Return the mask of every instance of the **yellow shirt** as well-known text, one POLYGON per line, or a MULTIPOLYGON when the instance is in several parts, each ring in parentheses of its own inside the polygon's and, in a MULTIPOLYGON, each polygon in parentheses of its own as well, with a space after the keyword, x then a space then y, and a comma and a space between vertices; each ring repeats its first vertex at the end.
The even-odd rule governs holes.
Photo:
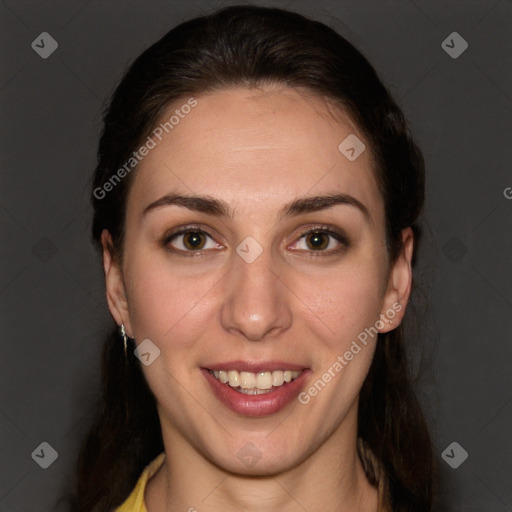
MULTIPOLYGON (((151 462, 146 466, 139 478, 133 490, 129 496, 114 512, 147 512, 146 506, 144 500, 144 496, 146 485, 149 480, 162 465, 165 459, 165 452, 162 452, 151 462)), ((387 512, 390 510, 383 504, 382 487, 379 487, 379 512, 387 512)))
POLYGON ((147 465, 141 474, 133 490, 129 496, 114 512, 147 512, 144 500, 144 494, 147 482, 156 472, 162 465, 165 459, 165 452, 161 452, 152 462, 147 465))

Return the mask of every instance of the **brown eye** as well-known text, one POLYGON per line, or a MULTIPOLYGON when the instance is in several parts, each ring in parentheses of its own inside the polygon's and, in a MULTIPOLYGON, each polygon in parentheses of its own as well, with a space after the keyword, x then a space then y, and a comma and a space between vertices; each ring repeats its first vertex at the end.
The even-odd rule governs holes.
POLYGON ((162 246, 171 252, 178 253, 181 255, 199 255, 204 254, 211 249, 223 249, 221 245, 216 243, 212 236, 203 230, 192 226, 188 227, 185 227, 180 230, 165 236, 162 241, 162 246))
POLYGON ((311 255, 322 255, 326 256, 340 252, 350 247, 349 239, 343 234, 332 229, 328 226, 318 226, 302 233, 302 234, 294 245, 293 250, 300 250, 301 252, 308 253, 311 255))
POLYGON ((183 235, 183 245, 188 249, 194 250, 195 249, 202 249, 205 242, 205 235, 201 232, 195 231, 191 231, 183 235))
POLYGON ((306 235, 305 239, 307 244, 310 249, 315 250, 324 250, 329 244, 329 236, 325 233, 319 232, 317 233, 313 233, 306 235))

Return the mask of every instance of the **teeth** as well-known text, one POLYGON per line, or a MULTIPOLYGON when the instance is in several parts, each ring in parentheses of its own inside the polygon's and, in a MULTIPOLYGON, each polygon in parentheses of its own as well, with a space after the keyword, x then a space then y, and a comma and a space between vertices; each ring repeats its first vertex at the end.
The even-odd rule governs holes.
POLYGON ((261 390, 267 390, 272 388, 273 382, 272 373, 270 372, 261 372, 257 374, 256 379, 255 387, 256 387, 261 390))
POLYGON ((246 372, 240 372, 240 387, 243 389, 251 389, 256 387, 256 376, 254 373, 246 372))
POLYGON ((239 372, 235 370, 229 370, 211 371, 209 372, 214 375, 217 380, 232 387, 245 394, 252 395, 261 394, 269 391, 274 387, 278 387, 295 379, 301 374, 301 371, 279 370, 272 372, 260 372, 256 374, 251 372, 239 372))
POLYGON ((236 390, 242 393, 249 395, 253 395, 264 394, 268 392, 268 390, 262 390, 257 388, 251 389, 245 389, 241 388, 236 390))
POLYGON ((272 372, 272 381, 273 386, 281 386, 284 382, 284 372, 282 371, 276 371, 272 372))
POLYGON ((228 375, 229 385, 232 387, 238 387, 240 384, 240 375, 238 371, 237 371, 231 370, 233 371, 228 371, 228 375))

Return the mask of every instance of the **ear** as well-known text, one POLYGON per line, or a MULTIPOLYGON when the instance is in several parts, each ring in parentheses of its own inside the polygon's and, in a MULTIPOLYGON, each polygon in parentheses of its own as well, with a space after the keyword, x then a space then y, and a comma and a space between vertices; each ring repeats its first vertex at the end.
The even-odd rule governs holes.
POLYGON ((414 241, 413 229, 409 227, 402 230, 402 250, 394 263, 390 271, 386 290, 383 303, 383 307, 380 318, 384 325, 378 332, 384 333, 394 329, 400 324, 403 318, 409 298, 412 284, 412 260, 414 241))
POLYGON ((112 238, 108 230, 104 229, 102 232, 101 239, 103 258, 103 265, 105 278, 107 302, 111 314, 118 325, 124 324, 126 332, 129 337, 133 337, 130 321, 122 271, 119 262, 114 253, 112 238))

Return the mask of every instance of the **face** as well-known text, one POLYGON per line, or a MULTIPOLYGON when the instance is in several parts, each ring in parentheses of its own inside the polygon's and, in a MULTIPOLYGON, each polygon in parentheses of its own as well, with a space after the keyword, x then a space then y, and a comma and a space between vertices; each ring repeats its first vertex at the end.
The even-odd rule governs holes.
MULTIPOLYGON (((141 161, 128 194, 122 268, 113 260, 107 248, 108 232, 104 232, 104 258, 109 306, 118 325, 124 322, 128 335, 161 354, 142 368, 157 402, 165 442, 197 453, 229 471, 250 474, 276 473, 291 468, 313 455, 328 438, 351 443, 355 440, 358 394, 369 368, 377 340, 376 333, 394 329, 400 322, 409 296, 412 231, 403 230, 404 252, 392 263, 386 253, 384 204, 373 173, 368 141, 346 115, 334 114, 325 100, 294 89, 273 87, 262 89, 233 88, 197 96, 197 104, 141 161), (350 135, 355 135, 367 147, 355 160, 349 160, 338 146, 350 135)), ((167 121, 178 103, 161 118, 167 121)))

